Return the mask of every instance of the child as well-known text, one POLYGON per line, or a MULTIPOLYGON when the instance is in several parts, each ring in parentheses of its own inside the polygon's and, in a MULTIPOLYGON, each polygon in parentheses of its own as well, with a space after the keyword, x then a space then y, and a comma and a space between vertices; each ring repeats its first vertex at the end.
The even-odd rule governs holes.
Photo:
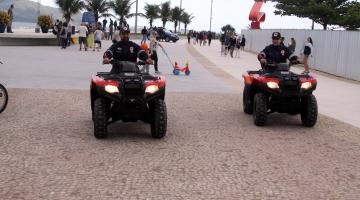
MULTIPOLYGON (((149 56, 149 48, 146 42, 147 41, 143 41, 142 40, 140 48, 141 47, 149 56)), ((146 63, 144 67, 141 71, 147 73, 148 75, 149 71, 149 64, 146 63)))
POLYGON ((99 26, 95 32, 94 31, 95 38, 95 42, 93 51, 95 51, 95 48, 97 48, 98 53, 100 48, 101 50, 101 40, 103 36, 103 32, 102 32, 100 27, 99 26))
POLYGON ((157 48, 159 45, 162 49, 163 48, 161 44, 156 41, 156 37, 152 37, 151 39, 150 46, 150 53, 151 57, 154 61, 155 74, 156 73, 161 73, 158 70, 158 63, 157 48))

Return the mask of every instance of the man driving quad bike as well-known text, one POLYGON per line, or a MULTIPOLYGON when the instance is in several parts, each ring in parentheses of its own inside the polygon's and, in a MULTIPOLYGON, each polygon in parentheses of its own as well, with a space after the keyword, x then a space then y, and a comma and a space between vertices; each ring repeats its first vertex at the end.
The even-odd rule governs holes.
POLYGON ((260 62, 263 69, 264 70, 268 72, 271 72, 275 70, 274 66, 270 64, 282 63, 286 63, 287 59, 289 59, 289 58, 291 54, 290 50, 285 46, 281 45, 281 34, 278 32, 273 32, 272 35, 272 44, 264 48, 264 50, 258 54, 258 59, 260 62))
POLYGON ((310 74, 297 74, 291 71, 290 70, 290 65, 295 63, 296 59, 289 58, 290 53, 289 49, 281 44, 280 41, 281 36, 279 32, 274 32, 272 35, 272 44, 268 46, 257 56, 261 64, 262 70, 256 71, 248 71, 243 74, 244 81, 243 102, 243 111, 248 114, 253 114, 255 126, 264 126, 268 115, 275 112, 282 113, 287 113, 293 115, 300 114, 303 126, 312 127, 316 124, 318 111, 317 108, 317 102, 313 92, 316 88, 317 84, 317 79, 310 74), (287 63, 288 58, 290 60, 290 64, 287 63))
POLYGON ((167 116, 165 100, 165 94, 166 82, 164 76, 154 76, 148 73, 142 73, 139 67, 148 64, 144 61, 150 62, 151 60, 143 49, 138 45, 129 40, 129 32, 127 28, 121 29, 121 41, 114 44, 104 53, 103 60, 103 64, 112 64, 112 68, 111 72, 99 72, 91 77, 91 84, 90 91, 92 115, 94 126, 94 136, 99 139, 107 137, 107 126, 118 121, 127 122, 133 122, 142 121, 151 125, 151 136, 154 138, 164 138, 167 128, 167 116), (143 61, 136 62, 138 58, 143 61))
MULTIPOLYGON (((138 45, 130 40, 130 32, 127 27, 123 27, 120 31, 120 35, 121 39, 120 41, 115 43, 104 53, 103 58, 103 64, 109 64, 112 57, 115 60, 126 61, 137 62, 137 58, 138 58, 149 63, 151 62, 151 59, 149 58, 147 53, 138 45)), ((111 72, 111 73, 116 74, 120 71, 117 65, 113 65, 111 72)))

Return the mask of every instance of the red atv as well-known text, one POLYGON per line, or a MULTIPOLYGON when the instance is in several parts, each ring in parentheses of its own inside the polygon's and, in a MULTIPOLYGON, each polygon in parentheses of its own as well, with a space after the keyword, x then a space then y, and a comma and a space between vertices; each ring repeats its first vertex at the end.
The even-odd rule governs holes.
POLYGON ((94 124, 94 136, 97 138, 105 138, 107 135, 107 125, 120 120, 124 122, 134 122, 141 120, 151 125, 151 134, 153 138, 161 138, 165 136, 167 129, 167 114, 165 100, 165 87, 166 85, 164 77, 160 76, 153 76, 146 73, 141 73, 139 69, 139 65, 145 65, 145 63, 136 63, 124 61, 113 61, 110 62, 117 69, 118 73, 98 72, 97 75, 92 76, 91 85, 91 102, 92 116, 94 124))
POLYGON ((301 119, 303 126, 312 127, 316 124, 318 112, 316 97, 312 93, 316 88, 317 84, 317 80, 312 76, 308 74, 303 74, 299 75, 289 71, 289 64, 283 63, 272 66, 276 69, 272 72, 267 72, 262 70, 258 71, 248 71, 243 74, 244 82, 245 84, 243 94, 243 111, 248 114, 253 114, 255 126, 265 126, 267 115, 274 112, 287 113, 292 115, 301 114, 301 119))

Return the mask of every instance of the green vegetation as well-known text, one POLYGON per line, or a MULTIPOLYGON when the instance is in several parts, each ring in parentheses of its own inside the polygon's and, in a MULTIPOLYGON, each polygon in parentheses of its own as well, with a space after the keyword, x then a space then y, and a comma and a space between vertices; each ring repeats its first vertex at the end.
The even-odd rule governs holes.
POLYGON ((360 8, 359 3, 351 0, 271 0, 277 3, 275 7, 277 11, 273 12, 277 15, 281 15, 296 16, 302 18, 308 18, 322 25, 324 30, 328 29, 328 25, 335 25, 344 27, 350 30, 354 30, 360 27, 360 8))

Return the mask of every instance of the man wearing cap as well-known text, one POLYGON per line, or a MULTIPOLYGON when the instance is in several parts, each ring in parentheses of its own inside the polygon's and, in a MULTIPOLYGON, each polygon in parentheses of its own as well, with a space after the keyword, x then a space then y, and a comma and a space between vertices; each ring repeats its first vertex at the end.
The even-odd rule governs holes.
POLYGON ((268 71, 272 71, 276 69, 273 68, 266 65, 272 63, 285 63, 291 54, 289 50, 286 46, 281 45, 281 34, 278 32, 273 32, 272 35, 272 44, 266 47, 263 51, 258 54, 258 59, 264 69, 268 71))
MULTIPOLYGON (((103 58, 103 62, 104 64, 108 64, 110 63, 110 59, 112 58, 116 60, 125 61, 137 62, 137 58, 141 59, 139 60, 147 61, 148 63, 152 62, 148 55, 140 46, 133 42, 129 40, 130 35, 130 31, 127 27, 123 27, 120 31, 120 35, 121 39, 120 41, 115 43, 104 53, 103 58)), ((118 69, 113 67, 110 73, 116 73, 118 69)))

